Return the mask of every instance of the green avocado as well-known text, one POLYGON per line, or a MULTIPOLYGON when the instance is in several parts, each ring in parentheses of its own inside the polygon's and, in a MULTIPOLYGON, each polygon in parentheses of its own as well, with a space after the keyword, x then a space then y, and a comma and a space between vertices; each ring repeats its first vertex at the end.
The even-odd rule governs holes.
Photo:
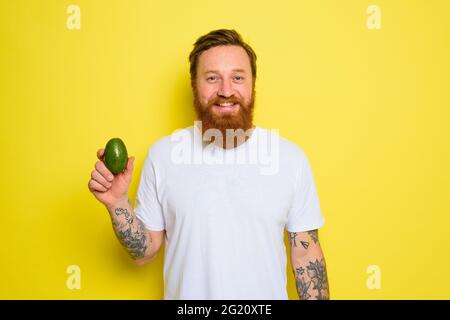
POLYGON ((124 171, 127 165, 128 159, 128 155, 126 147, 123 141, 119 138, 111 138, 107 143, 104 151, 104 155, 103 160, 107 168, 115 175, 116 175, 124 171))

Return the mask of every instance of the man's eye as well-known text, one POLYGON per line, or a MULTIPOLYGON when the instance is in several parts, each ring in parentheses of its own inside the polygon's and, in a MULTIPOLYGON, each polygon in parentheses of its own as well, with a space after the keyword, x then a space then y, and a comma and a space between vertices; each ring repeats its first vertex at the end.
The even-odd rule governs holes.
POLYGON ((216 80, 218 78, 214 76, 211 76, 207 78, 208 81, 212 80, 216 80))
POLYGON ((244 78, 241 76, 236 76, 235 79, 239 81, 243 80, 244 78))

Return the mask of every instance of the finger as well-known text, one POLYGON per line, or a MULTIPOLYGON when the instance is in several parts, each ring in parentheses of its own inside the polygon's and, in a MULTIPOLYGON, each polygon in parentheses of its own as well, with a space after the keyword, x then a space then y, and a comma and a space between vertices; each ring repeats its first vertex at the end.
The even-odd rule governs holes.
POLYGON ((114 178, 113 175, 110 170, 107 169, 105 165, 102 161, 97 161, 95 167, 97 170, 106 180, 111 182, 113 179, 114 178))
POLYGON ((111 182, 107 181, 97 170, 93 170, 91 174, 91 178, 96 181, 102 185, 106 188, 109 189, 111 186, 112 185, 111 182))
POLYGON ((97 156, 99 160, 103 160, 102 158, 104 154, 104 149, 100 148, 102 149, 99 149, 97 152, 97 156))
POLYGON ((91 178, 88 185, 91 192, 97 191, 104 192, 108 190, 96 181, 92 179, 91 178))

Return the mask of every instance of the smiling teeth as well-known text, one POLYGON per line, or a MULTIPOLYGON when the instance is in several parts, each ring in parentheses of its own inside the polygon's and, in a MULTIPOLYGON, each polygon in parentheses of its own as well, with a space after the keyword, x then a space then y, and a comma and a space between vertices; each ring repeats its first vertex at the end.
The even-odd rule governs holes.
POLYGON ((220 106, 225 107, 234 105, 234 103, 222 103, 224 104, 219 104, 220 106))

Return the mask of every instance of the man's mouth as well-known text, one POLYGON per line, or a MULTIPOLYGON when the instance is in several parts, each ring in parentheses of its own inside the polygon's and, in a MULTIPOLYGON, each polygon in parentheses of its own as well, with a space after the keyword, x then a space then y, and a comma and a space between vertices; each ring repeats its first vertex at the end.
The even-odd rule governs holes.
POLYGON ((230 102, 229 103, 225 103, 215 104, 213 106, 215 110, 221 113, 225 113, 237 111, 239 108, 239 104, 230 102))

